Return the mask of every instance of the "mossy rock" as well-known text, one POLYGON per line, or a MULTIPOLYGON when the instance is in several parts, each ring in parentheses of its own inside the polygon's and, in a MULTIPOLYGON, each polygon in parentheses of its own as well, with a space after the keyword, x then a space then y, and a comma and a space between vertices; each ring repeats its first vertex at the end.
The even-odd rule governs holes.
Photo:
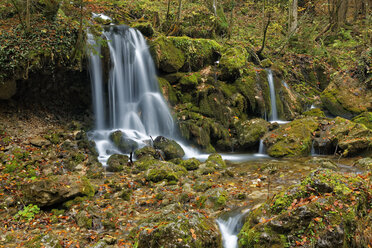
POLYGON ((110 156, 107 162, 107 171, 112 172, 119 172, 124 170, 124 168, 127 164, 129 159, 128 156, 120 154, 114 154, 110 156))
POLYGON ((209 162, 215 164, 217 169, 222 169, 226 168, 226 164, 221 155, 217 153, 216 153, 209 155, 206 161, 207 164, 209 162))
POLYGON ((185 75, 180 79, 179 84, 181 86, 182 92, 186 92, 196 90, 197 86, 198 86, 201 75, 197 72, 193 73, 190 73, 185 75))
POLYGON ((309 155, 311 150, 312 144, 312 134, 318 127, 318 122, 316 118, 312 117, 308 117, 301 119, 297 119, 291 122, 281 126, 279 128, 267 133, 264 137, 263 140, 267 150, 268 155, 275 157, 298 156, 305 156, 309 155))
POLYGON ((162 78, 159 77, 158 80, 160 88, 162 91, 163 95, 167 102, 168 102, 172 105, 175 105, 178 101, 176 90, 174 89, 166 79, 162 78))
POLYGON ((303 116, 310 117, 326 117, 324 113, 321 109, 317 108, 312 108, 314 109, 311 109, 302 113, 303 116))
POLYGON ((157 159, 159 158, 159 154, 154 147, 150 146, 145 146, 141 148, 136 150, 135 153, 134 153, 137 159, 140 159, 144 157, 151 157, 157 159))
POLYGON ((122 131, 118 130, 113 132, 112 132, 109 137, 110 139, 119 150, 124 153, 128 153, 132 152, 138 148, 138 143, 135 141, 129 138, 125 137, 125 135, 122 131))
POLYGON ((187 174, 187 170, 183 167, 169 162, 162 162, 158 164, 157 163, 157 167, 149 169, 146 173, 146 179, 149 181, 155 182, 156 183, 161 181, 166 180, 169 182, 176 181, 178 181, 180 177, 186 174, 187 174))
POLYGON ((185 62, 185 56, 182 50, 178 49, 173 43, 172 39, 168 37, 161 36, 151 43, 150 50, 154 60, 156 67, 160 70, 167 73, 177 72, 178 70, 182 68, 185 62))
POLYGON ((368 158, 363 158, 358 160, 353 164, 356 166, 360 166, 358 167, 364 168, 370 170, 372 170, 372 158, 370 157, 366 157, 368 158))
POLYGON ((367 182, 361 178, 340 173, 325 169, 315 170, 299 184, 292 186, 287 190, 279 193, 274 198, 269 200, 248 214, 245 223, 238 236, 239 240, 239 247, 287 247, 296 246, 297 243, 304 242, 304 245, 314 245, 317 247, 351 247, 355 240, 355 231, 359 221, 364 219, 365 211, 369 208, 368 204, 370 204, 366 197, 371 191, 367 187, 367 182), (349 208, 345 206, 355 205, 359 207, 353 208, 349 208), (358 193, 353 189, 358 188, 358 193))
POLYGON ((216 223, 198 212, 190 211, 186 213, 175 213, 172 211, 162 210, 164 212, 147 219, 142 220, 136 228, 131 231, 131 236, 135 237, 135 241, 139 247, 159 248, 160 247, 176 247, 205 248, 222 248, 221 236, 218 230, 216 223))
POLYGON ((372 112, 365 112, 353 118, 352 121, 357 123, 364 124, 367 128, 372 129, 372 112))
POLYGON ((164 152, 164 159, 169 160, 176 158, 182 158, 185 154, 183 149, 182 148, 176 141, 168 139, 162 136, 158 136, 154 141, 154 147, 164 152))
POLYGON ((219 68, 221 68, 221 73, 220 77, 222 81, 223 80, 233 82, 243 74, 243 70, 247 63, 248 54, 245 48, 237 46, 236 47, 228 48, 222 55, 221 60, 220 58, 219 68))
POLYGON ((75 217, 76 221, 76 223, 80 228, 84 228, 91 229, 93 226, 93 220, 92 216, 90 216, 88 212, 84 211, 80 211, 75 217))
POLYGON ((142 35, 147 37, 150 38, 153 36, 154 32, 154 30, 151 23, 147 22, 141 22, 137 23, 131 24, 131 28, 132 27, 139 30, 142 34, 142 35))
POLYGON ((139 170, 140 171, 145 171, 149 169, 150 167, 155 165, 159 163, 160 161, 155 159, 151 156, 144 156, 140 159, 136 161, 135 161, 134 165, 135 169, 139 170))
POLYGON ((24 245, 24 247, 29 248, 36 248, 47 247, 62 248, 62 245, 60 244, 60 240, 55 236, 53 234, 47 233, 49 234, 45 234, 39 235, 26 242, 24 245))
POLYGON ((195 158, 190 158, 192 159, 188 159, 181 162, 180 165, 184 167, 188 170, 197 170, 199 168, 200 162, 200 161, 195 158))
POLYGON ((237 149, 240 150, 244 150, 256 147, 259 144, 260 140, 268 130, 269 123, 266 121, 262 119, 253 119, 251 120, 238 122, 236 126, 237 134, 238 145, 237 149))
POLYGON ((321 94, 321 99, 324 106, 329 110, 331 114, 345 118, 349 119, 362 113, 368 111, 372 108, 371 104, 372 100, 372 92, 366 88, 367 86, 361 83, 357 80, 347 75, 343 75, 340 73, 335 75, 332 81, 328 86, 321 94))

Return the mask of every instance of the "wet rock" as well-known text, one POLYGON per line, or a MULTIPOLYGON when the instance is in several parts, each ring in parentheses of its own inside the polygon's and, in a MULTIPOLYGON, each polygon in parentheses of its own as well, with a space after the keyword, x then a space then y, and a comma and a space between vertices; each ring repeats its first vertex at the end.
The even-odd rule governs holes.
POLYGON ((154 147, 164 152, 164 159, 169 160, 176 158, 181 158, 185 155, 184 151, 180 145, 176 142, 173 140, 168 139, 162 136, 158 136, 154 141, 154 147))
POLYGON ((124 167, 128 164, 128 156, 119 154, 114 154, 110 156, 107 162, 107 171, 112 172, 118 172, 123 171, 124 167))
POLYGON ((51 143, 50 141, 42 137, 38 136, 33 138, 30 141, 31 144, 38 147, 41 147, 50 145, 51 143))
POLYGON ((203 215, 199 213, 190 211, 186 213, 167 213, 164 210, 164 213, 152 217, 141 222, 135 230, 131 232, 132 235, 137 237, 138 247, 161 248, 159 247, 180 248, 188 248, 186 247, 195 248, 199 247, 210 248, 222 248, 221 237, 215 222, 207 218, 203 215))
POLYGON ((238 145, 239 145, 237 149, 242 150, 246 150, 250 148, 256 147, 259 143, 260 140, 263 136, 268 130, 268 125, 270 124, 266 121, 262 119, 253 119, 248 121, 240 122, 236 125, 237 133, 238 145))
POLYGON ((46 179, 38 179, 31 182, 27 184, 23 185, 22 191, 26 202, 34 204, 40 207, 50 206, 56 204, 64 202, 78 196, 94 196, 96 189, 90 182, 87 178, 81 178, 77 176, 70 176, 62 175, 60 176, 53 176, 46 179))

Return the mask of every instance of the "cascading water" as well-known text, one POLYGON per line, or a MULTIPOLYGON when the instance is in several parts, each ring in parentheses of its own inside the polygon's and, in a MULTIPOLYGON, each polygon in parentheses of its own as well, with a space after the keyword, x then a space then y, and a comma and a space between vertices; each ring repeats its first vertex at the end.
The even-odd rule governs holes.
POLYGON ((222 237, 223 245, 224 248, 237 248, 238 246, 238 238, 237 236, 239 232, 243 225, 243 221, 242 220, 245 215, 249 210, 250 209, 247 209, 237 213, 230 213, 230 215, 227 219, 219 218, 217 221, 222 237))
POLYGON ((270 121, 276 121, 278 120, 278 116, 276 102, 276 98, 275 87, 274 83, 273 74, 271 69, 267 69, 268 80, 270 92, 271 111, 270 121))
POLYGON ((149 52, 148 47, 144 38, 139 31, 125 26, 116 26, 112 25, 102 35, 108 40, 108 47, 110 52, 111 68, 109 75, 108 83, 103 82, 102 64, 100 54, 100 47, 95 41, 92 36, 88 36, 88 41, 90 45, 95 47, 96 52, 91 52, 89 60, 90 72, 92 87, 95 117, 96 115, 96 130, 91 133, 92 137, 96 144, 99 155, 99 160, 104 166, 109 156, 114 153, 121 153, 117 149, 111 142, 109 138, 110 134, 115 130, 119 130, 123 132, 125 138, 135 141, 141 146, 153 136, 164 135, 162 136, 173 137, 175 130, 174 122, 167 105, 159 91, 154 64, 149 52), (104 110, 108 107, 108 111, 104 110))

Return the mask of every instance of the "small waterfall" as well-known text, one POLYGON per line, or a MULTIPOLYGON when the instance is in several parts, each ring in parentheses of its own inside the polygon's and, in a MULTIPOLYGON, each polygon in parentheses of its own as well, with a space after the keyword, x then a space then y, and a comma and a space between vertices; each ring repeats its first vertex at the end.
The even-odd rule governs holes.
POLYGON ((136 141, 141 146, 145 145, 146 140, 149 140, 151 136, 155 137, 161 135, 168 137, 173 137, 175 132, 175 127, 173 119, 168 107, 159 90, 154 63, 150 55, 146 41, 140 32, 126 26, 117 26, 111 25, 102 35, 108 40, 108 47, 110 52, 111 68, 109 75, 108 83, 103 82, 102 62, 100 56, 100 48, 90 34, 88 37, 88 44, 95 47, 96 53, 91 52, 89 58, 90 73, 93 93, 94 111, 96 118, 96 129, 91 136, 96 143, 97 148, 99 155, 99 161, 104 165, 111 154, 116 153, 120 153, 109 140, 109 135, 115 130, 121 130, 126 138, 136 141), (104 111, 108 105, 108 111, 104 111))
POLYGON ((259 148, 258 153, 264 155, 266 154, 265 147, 265 146, 262 139, 260 139, 259 146, 259 148))
POLYGON ((231 214, 227 219, 219 218, 217 221, 222 237, 223 245, 224 248, 237 248, 238 246, 238 238, 237 236, 239 232, 243 225, 243 217, 244 217, 246 213, 248 213, 249 209, 247 209, 235 214, 231 214))
POLYGON ((273 74, 271 69, 267 69, 268 79, 269 86, 270 92, 271 111, 270 121, 274 121, 278 120, 278 116, 276 102, 276 97, 274 81, 273 74))

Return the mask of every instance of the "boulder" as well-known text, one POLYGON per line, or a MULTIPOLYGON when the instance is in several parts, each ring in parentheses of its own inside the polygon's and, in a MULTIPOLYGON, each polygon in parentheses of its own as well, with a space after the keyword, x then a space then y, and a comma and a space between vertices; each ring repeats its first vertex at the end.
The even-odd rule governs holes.
POLYGON ((226 164, 224 160, 223 160, 221 155, 217 153, 216 153, 209 155, 206 161, 207 163, 210 162, 208 163, 213 163, 215 165, 216 169, 222 169, 226 168, 226 164))
POLYGON ((318 127, 318 122, 316 118, 312 117, 308 117, 301 119, 297 119, 289 123, 285 124, 274 130, 268 133, 263 137, 263 141, 267 150, 268 155, 275 157, 298 156, 305 156, 309 155, 311 150, 312 144, 312 134, 318 127))
POLYGON ((137 159, 142 159, 140 158, 146 157, 159 158, 159 154, 156 150, 156 149, 151 146, 147 146, 140 148, 135 151, 135 155, 137 159))
POLYGON ((258 145, 260 140, 268 130, 269 123, 263 119, 253 119, 251 120, 238 122, 236 126, 237 134, 238 148, 236 149, 242 150, 246 150, 257 146, 258 145))
POLYGON ((303 116, 310 117, 326 117, 324 113, 321 109, 317 108, 313 108, 313 109, 308 110, 302 113, 303 116))
POLYGON ((319 247, 352 247, 356 241, 360 241, 356 235, 361 233, 356 231, 361 222, 369 226, 365 222, 365 212, 369 208, 367 199, 367 183, 363 178, 346 175, 325 169, 315 170, 299 184, 292 186, 287 190, 280 193, 249 213, 239 234, 239 247, 292 247, 300 245, 304 247, 312 246, 319 247))
POLYGON ((195 158, 190 158, 192 159, 188 159, 181 162, 180 165, 184 167, 188 170, 197 170, 199 168, 200 162, 200 161, 195 158))
POLYGON ((139 22, 141 23, 136 23, 132 25, 131 26, 136 29, 137 29, 141 32, 143 36, 150 38, 153 36, 154 32, 154 30, 151 23, 147 22, 139 22))
POLYGON ((88 196, 90 197, 94 195, 96 190, 94 186, 90 182, 87 178, 81 178, 77 176, 65 175, 61 175, 57 176, 52 176, 48 178, 44 179, 38 179, 24 185, 22 189, 23 194, 25 202, 31 203, 42 207, 50 206, 64 202, 78 196, 88 196))
POLYGON ((357 160, 354 164, 354 166, 358 166, 366 169, 372 170, 372 158, 370 157, 366 157, 368 158, 364 158, 357 160))
POLYGON ((51 143, 50 141, 42 137, 38 136, 33 138, 30 141, 31 144, 38 147, 41 147, 50 145, 51 143))
POLYGON ((222 248, 221 235, 215 222, 207 218, 202 214, 193 211, 189 211, 186 213, 174 213, 167 211, 162 211, 164 212, 144 220, 130 233, 134 236, 136 236, 136 240, 135 240, 139 247, 158 248, 162 247, 175 248, 188 248, 186 247, 195 248, 199 247, 208 248, 222 248))
POLYGON ((222 55, 221 59, 220 60, 219 66, 221 69, 221 74, 220 76, 221 80, 233 82, 243 74, 243 70, 247 63, 248 53, 245 48, 237 46, 236 47, 232 47, 227 49, 222 55))
POLYGON ((123 132, 119 130, 115 131, 110 134, 110 139, 119 150, 124 153, 128 153, 132 152, 138 148, 138 143, 135 141, 129 138, 127 138, 123 132))
POLYGON ((182 158, 185 154, 184 150, 182 148, 178 143, 173 140, 168 139, 162 136, 158 136, 154 141, 154 144, 153 144, 155 148, 160 150, 164 152, 164 159, 167 160, 173 159, 176 158, 182 158))
POLYGON ((118 172, 123 171, 124 167, 128 164, 128 156, 120 154, 114 154, 110 156, 107 162, 107 171, 112 172, 118 172))
POLYGON ((187 170, 183 167, 179 165, 176 165, 172 163, 168 162, 158 161, 153 167, 148 170, 147 171, 145 176, 148 181, 151 181, 156 183, 161 181, 166 180, 169 182, 174 181, 178 181, 180 176, 187 174, 187 170))

